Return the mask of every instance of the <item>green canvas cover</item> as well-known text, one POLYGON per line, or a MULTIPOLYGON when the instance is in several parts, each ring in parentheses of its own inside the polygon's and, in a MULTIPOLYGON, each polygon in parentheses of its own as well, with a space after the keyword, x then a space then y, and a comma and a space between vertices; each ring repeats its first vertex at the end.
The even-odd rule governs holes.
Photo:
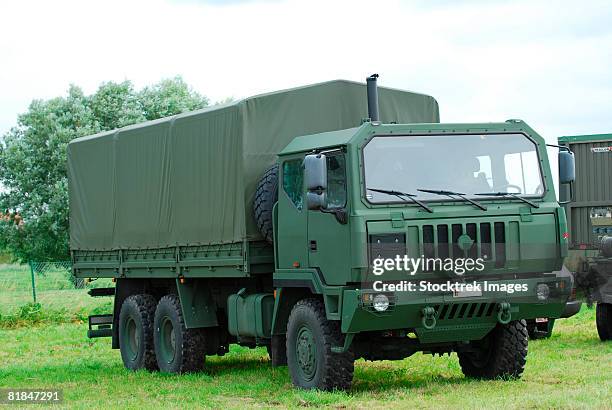
MULTIPOLYGON (((260 239, 252 213, 252 203, 256 186, 260 177, 276 160, 278 153, 296 136, 357 127, 367 115, 366 84, 339 80, 256 96, 233 103, 178 115, 77 139, 68 144, 68 166, 70 201, 70 232, 72 249, 87 250, 103 250, 137 248, 160 248, 178 245, 214 244, 260 239)), ((380 119, 384 122, 411 123, 425 123, 440 122, 437 100, 426 95, 380 87, 379 91, 380 119)))

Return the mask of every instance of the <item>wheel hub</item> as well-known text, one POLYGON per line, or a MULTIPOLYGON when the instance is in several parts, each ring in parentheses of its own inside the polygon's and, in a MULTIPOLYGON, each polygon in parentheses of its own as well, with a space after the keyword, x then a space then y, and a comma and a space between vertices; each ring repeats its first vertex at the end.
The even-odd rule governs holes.
POLYGON ((140 343, 140 338, 136 323, 134 319, 131 316, 127 321, 126 325, 127 345, 128 347, 127 352, 130 360, 134 361, 137 357, 140 343))
POLYGON ((297 333, 296 348, 298 366, 305 380, 312 380, 316 372, 317 363, 316 362, 316 346, 313 335, 309 328, 302 326, 297 333))
POLYGON ((169 364, 173 362, 175 356, 176 348, 176 336, 174 331, 174 327, 170 318, 164 316, 162 323, 160 327, 161 351, 164 361, 169 364))

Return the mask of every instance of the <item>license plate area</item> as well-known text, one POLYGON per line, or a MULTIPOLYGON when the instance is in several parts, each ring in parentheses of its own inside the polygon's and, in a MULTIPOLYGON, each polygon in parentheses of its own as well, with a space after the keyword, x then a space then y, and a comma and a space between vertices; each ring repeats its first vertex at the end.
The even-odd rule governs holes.
POLYGON ((467 298, 478 297, 482 296, 482 290, 456 290, 454 291, 453 292, 453 298, 467 298))

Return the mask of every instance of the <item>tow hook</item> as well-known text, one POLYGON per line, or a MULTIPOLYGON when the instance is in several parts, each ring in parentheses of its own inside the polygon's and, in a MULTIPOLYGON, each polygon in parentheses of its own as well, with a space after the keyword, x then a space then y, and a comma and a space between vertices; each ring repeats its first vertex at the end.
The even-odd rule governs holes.
POLYGON ((433 307, 427 306, 422 309, 422 324, 425 329, 429 330, 433 329, 436 325, 435 309, 433 307))
POLYGON ((498 304, 497 311, 498 309, 497 318, 498 322, 502 324, 506 324, 510 322, 511 320, 510 304, 506 302, 503 302, 498 304))

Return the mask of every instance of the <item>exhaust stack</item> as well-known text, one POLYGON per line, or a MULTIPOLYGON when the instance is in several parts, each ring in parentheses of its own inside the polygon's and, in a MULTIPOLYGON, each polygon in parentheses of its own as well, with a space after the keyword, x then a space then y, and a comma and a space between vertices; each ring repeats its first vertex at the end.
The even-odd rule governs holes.
POLYGON ((366 78, 367 88, 368 113, 369 117, 372 122, 376 121, 380 121, 379 118, 378 92, 377 85, 377 78, 380 76, 377 74, 373 74, 366 78))

